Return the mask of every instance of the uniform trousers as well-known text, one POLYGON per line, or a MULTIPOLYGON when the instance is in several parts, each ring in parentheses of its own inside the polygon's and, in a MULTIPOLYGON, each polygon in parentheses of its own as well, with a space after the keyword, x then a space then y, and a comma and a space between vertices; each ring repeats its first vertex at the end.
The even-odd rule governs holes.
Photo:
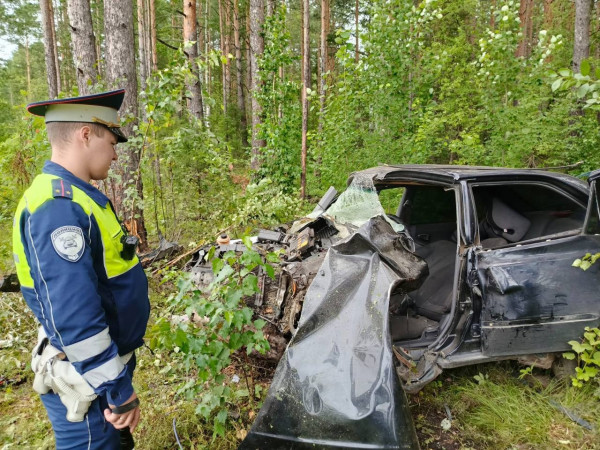
MULTIPOLYGON (((66 418, 67 410, 56 393, 50 392, 40 396, 52 425, 55 436, 57 450, 78 450, 83 449, 96 450, 120 450, 120 432, 110 423, 104 419, 104 410, 109 407, 105 396, 100 396, 93 401, 83 421, 79 422, 69 422, 66 418)), ((135 368, 136 360, 134 352, 126 367, 132 377, 135 368)))

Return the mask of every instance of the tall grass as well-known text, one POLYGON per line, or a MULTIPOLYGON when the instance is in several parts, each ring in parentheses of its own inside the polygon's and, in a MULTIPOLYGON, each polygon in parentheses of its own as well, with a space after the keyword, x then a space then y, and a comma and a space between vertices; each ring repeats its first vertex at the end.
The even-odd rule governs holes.
POLYGON ((535 369, 527 382, 518 378, 519 372, 516 363, 502 362, 444 372, 442 380, 428 387, 423 394, 425 400, 434 404, 441 412, 447 404, 453 415, 453 428, 459 428, 458 438, 477 448, 502 449, 551 449, 555 448, 576 449, 600 449, 600 399, 594 396, 594 386, 578 389, 571 386, 569 382, 552 379, 545 371, 535 369), (595 429, 590 431, 576 423, 558 409, 559 405, 591 424, 595 429))

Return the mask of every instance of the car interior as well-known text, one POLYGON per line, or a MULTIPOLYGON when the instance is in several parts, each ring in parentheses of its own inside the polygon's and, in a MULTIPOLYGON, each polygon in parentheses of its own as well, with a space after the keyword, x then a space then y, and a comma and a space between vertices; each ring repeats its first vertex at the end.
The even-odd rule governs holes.
MULTIPOLYGON (((404 194, 395 214, 387 213, 392 219, 404 224, 415 244, 415 253, 423 258, 428 264, 429 274, 420 287, 412 292, 393 292, 390 301, 390 331, 393 342, 401 341, 409 348, 412 344, 419 346, 433 342, 437 338, 445 320, 449 319, 453 303, 455 273, 457 261, 457 222, 456 191, 442 186, 426 185, 403 186, 404 194)), ((580 232, 585 216, 585 206, 551 187, 538 184, 519 183, 475 185, 472 191, 475 203, 479 227, 479 244, 484 251, 547 238, 558 233, 580 232)))

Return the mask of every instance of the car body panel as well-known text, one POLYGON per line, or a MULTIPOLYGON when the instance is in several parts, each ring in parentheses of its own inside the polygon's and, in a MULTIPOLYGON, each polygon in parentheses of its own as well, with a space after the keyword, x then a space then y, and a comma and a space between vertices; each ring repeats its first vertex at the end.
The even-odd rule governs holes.
POLYGON ((403 286, 409 289, 417 288, 427 272, 426 264, 397 243, 398 235, 380 215, 372 219, 348 239, 330 248, 317 275, 306 294, 301 319, 296 333, 279 363, 264 404, 241 449, 270 448, 296 448, 313 445, 319 448, 418 448, 418 442, 404 393, 394 370, 394 356, 389 338, 388 323, 389 293, 393 287, 403 286))

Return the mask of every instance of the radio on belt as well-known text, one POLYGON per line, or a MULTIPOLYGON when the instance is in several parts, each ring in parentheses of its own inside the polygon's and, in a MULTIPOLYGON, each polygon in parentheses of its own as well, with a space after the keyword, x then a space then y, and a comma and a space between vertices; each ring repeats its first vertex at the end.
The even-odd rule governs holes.
POLYGON ((121 242, 123 245, 123 249, 120 254, 124 260, 130 260, 134 257, 139 240, 136 236, 128 235, 123 235, 121 238, 121 242))

